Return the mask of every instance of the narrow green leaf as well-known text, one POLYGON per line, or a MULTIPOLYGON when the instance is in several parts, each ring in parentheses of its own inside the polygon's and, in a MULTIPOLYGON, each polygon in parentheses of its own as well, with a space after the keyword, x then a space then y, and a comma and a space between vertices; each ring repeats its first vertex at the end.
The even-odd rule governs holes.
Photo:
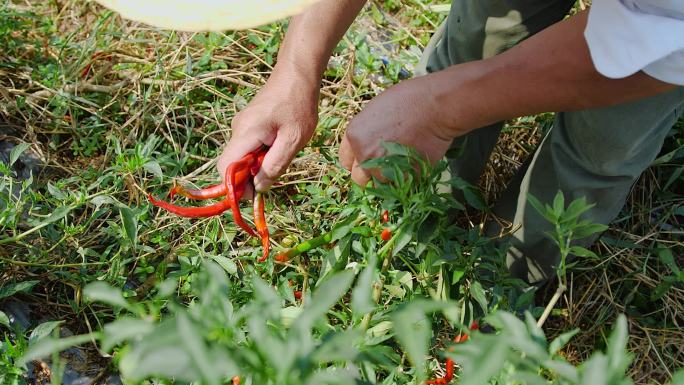
POLYGON ((0 299, 10 297, 20 292, 29 293, 31 289, 40 281, 34 280, 32 281, 25 281, 14 283, 8 284, 0 288, 0 299))
POLYGON ((362 316, 374 309, 375 305, 372 299, 372 285, 375 273, 377 258, 375 254, 373 254, 370 259, 366 268, 360 274, 356 285, 352 291, 352 299, 351 304, 353 312, 358 316, 362 316))
POLYGON ((153 331, 155 325, 149 320, 145 320, 129 318, 120 318, 104 326, 102 344, 102 348, 105 352, 109 352, 113 347, 122 342, 127 341, 131 341, 132 342, 139 339, 153 331))
POLYGON ((163 173, 161 168, 158 162, 154 161, 149 161, 143 165, 143 169, 153 174, 157 179, 162 180, 163 180, 163 173))
POLYGON ((0 311, 0 324, 1 326, 5 326, 6 328, 10 328, 10 321, 8 316, 2 311, 0 311))
POLYGON ((565 201, 563 193, 559 190, 556 194, 553 201, 553 211, 556 217, 559 218, 562 214, 564 212, 565 206, 565 201))
POLYGON ((305 310, 295 323, 302 330, 307 330, 316 321, 325 315, 331 307, 333 307, 342 296, 346 293, 350 286, 354 277, 354 272, 347 270, 342 272, 334 274, 328 278, 315 289, 312 299, 307 306, 305 310))
POLYGON ((528 193, 527 200, 539 214, 552 223, 556 223, 558 218, 554 216, 552 211, 548 210, 541 201, 540 201, 535 197, 528 193))
POLYGON ((488 312, 488 302, 486 298, 485 292, 481 284, 477 280, 471 284, 470 289, 470 293, 472 297, 476 300, 486 315, 488 312))
POLYGON ((569 251, 571 255, 572 255, 594 259, 598 259, 599 257, 592 251, 580 246, 572 246, 569 251))
POLYGON ((12 148, 9 159, 9 165, 10 167, 14 165, 14 164, 25 151, 30 147, 30 143, 20 143, 12 148))
POLYGON ((218 255, 210 255, 211 259, 215 261, 218 264, 230 275, 236 276, 238 269, 236 263, 231 259, 224 256, 218 255))
POLYGON ((59 352, 71 347, 85 343, 98 338, 99 335, 95 333, 72 336, 66 338, 56 339, 49 337, 44 338, 38 341, 33 345, 29 347, 28 351, 18 360, 17 365, 19 366, 23 366, 32 361, 37 359, 46 357, 54 353, 59 352))
POLYGON ((579 333, 580 329, 577 328, 570 331, 563 333, 554 339, 549 346, 549 354, 554 355, 568 343, 575 335, 579 333))
POLYGON ((119 209, 125 233, 131 243, 132 246, 135 247, 137 240, 137 231, 138 219, 136 211, 126 206, 120 206, 119 209))
POLYGON ((100 281, 96 281, 87 285, 84 289, 84 294, 87 299, 91 301, 102 302, 112 306, 125 308, 131 310, 131 305, 125 299, 119 289, 115 288, 104 282, 100 281))
POLYGON ((64 322, 62 321, 50 321, 42 323, 34 328, 29 337, 29 344, 35 343, 51 334, 54 329, 64 322))
POLYGON ((430 323, 422 309, 410 303, 410 304, 392 314, 392 320, 395 332, 395 337, 402 346, 411 362, 415 368, 419 381, 423 380, 425 376, 425 361, 428 351, 428 346, 432 331, 430 323))

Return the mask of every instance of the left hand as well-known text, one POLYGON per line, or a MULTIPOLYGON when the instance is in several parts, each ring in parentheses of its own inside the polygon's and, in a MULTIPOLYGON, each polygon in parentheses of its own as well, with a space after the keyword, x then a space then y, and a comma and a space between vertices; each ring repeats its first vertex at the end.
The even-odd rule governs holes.
POLYGON ((370 102, 362 112, 352 119, 348 126, 339 151, 340 160, 343 166, 351 171, 353 181, 362 186, 366 185, 372 175, 381 179, 378 170, 364 169, 360 166, 367 159, 384 156, 383 142, 393 142, 411 146, 433 163, 441 159, 445 154, 453 139, 440 121, 440 106, 435 103, 425 76, 403 82, 390 88, 370 102))

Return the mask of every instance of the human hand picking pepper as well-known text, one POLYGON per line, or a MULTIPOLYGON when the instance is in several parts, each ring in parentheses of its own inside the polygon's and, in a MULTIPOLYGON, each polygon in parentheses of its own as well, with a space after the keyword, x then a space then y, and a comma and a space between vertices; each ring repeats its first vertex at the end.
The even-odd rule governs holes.
POLYGON ((152 204, 180 216, 191 218, 209 217, 219 215, 228 210, 232 210, 235 223, 252 236, 259 236, 263 247, 263 256, 257 261, 264 262, 269 254, 269 234, 265 219, 263 194, 255 193, 254 200, 254 219, 256 227, 256 232, 246 223, 242 217, 239 206, 239 201, 242 197, 249 182, 253 182, 254 176, 258 173, 268 148, 263 146, 249 153, 239 160, 230 164, 227 168, 223 183, 200 189, 190 189, 177 185, 170 190, 169 196, 172 200, 176 194, 190 199, 203 200, 221 197, 225 195, 225 199, 212 205, 196 207, 187 207, 175 205, 169 202, 156 199, 152 194, 148 194, 148 198, 152 204))

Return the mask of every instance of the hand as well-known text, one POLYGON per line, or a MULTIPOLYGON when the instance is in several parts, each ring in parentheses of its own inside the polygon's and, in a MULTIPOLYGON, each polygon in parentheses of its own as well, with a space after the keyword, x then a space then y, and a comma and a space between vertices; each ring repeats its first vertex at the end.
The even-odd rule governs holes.
POLYGON ((395 142, 413 147, 421 154, 434 163, 443 157, 454 139, 439 120, 440 114, 439 106, 436 102, 424 77, 406 81, 392 87, 374 99, 349 123, 339 151, 340 160, 343 166, 351 171, 353 181, 364 187, 372 175, 381 179, 379 172, 375 170, 363 169, 360 165, 367 159, 381 157, 384 153, 383 142, 395 142))
POLYGON ((263 145, 270 146, 259 172, 254 179, 255 187, 259 192, 268 189, 277 178, 284 173, 297 152, 303 148, 313 135, 318 119, 317 111, 319 84, 298 75, 296 71, 280 72, 276 70, 263 88, 245 109, 239 112, 232 120, 232 136, 218 160, 217 168, 222 178, 228 165, 241 158, 247 153, 263 145))

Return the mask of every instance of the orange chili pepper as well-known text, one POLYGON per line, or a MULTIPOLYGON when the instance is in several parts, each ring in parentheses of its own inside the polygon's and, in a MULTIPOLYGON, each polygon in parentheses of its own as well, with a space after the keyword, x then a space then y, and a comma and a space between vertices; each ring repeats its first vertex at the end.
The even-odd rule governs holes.
POLYGON ((268 257, 270 248, 270 244, 269 233, 265 217, 264 208, 264 199, 261 193, 256 192, 253 200, 254 220, 259 237, 260 235, 263 251, 263 256, 257 261, 260 263, 265 261, 268 257))
POLYGON ((240 377, 238 376, 234 376, 233 378, 232 376, 231 383, 233 385, 240 385, 240 377))

